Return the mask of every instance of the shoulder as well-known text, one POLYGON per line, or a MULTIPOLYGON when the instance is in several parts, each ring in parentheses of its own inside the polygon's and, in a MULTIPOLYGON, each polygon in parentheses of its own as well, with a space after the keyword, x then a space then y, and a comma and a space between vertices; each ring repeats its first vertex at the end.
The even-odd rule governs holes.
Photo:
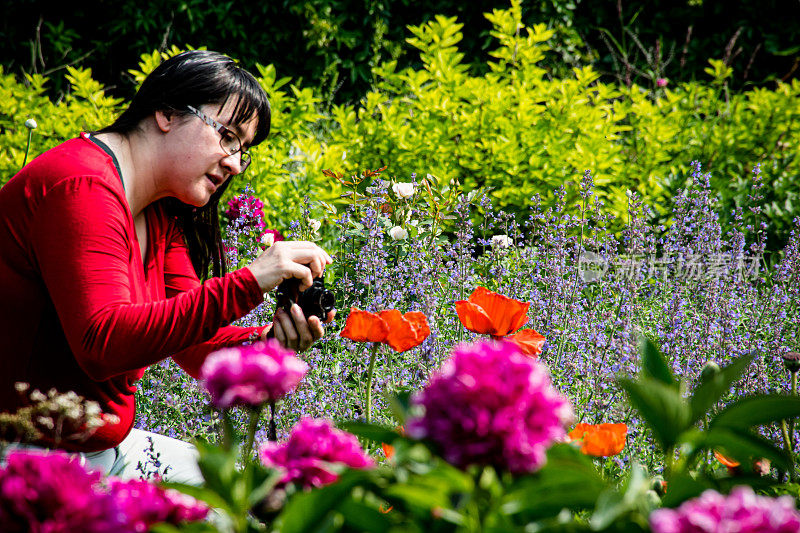
POLYGON ((69 140, 41 154, 27 165, 4 186, 6 195, 13 196, 34 208, 50 194, 66 191, 70 194, 80 194, 85 190, 107 194, 119 201, 125 203, 124 190, 115 169, 112 158, 89 140, 85 133, 79 137, 69 140))

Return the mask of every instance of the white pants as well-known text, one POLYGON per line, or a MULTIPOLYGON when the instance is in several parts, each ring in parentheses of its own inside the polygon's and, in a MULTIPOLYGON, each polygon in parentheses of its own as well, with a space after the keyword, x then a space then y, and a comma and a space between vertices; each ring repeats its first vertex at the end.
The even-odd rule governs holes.
MULTIPOLYGON (((121 444, 116 447, 96 452, 78 453, 87 467, 102 471, 104 474, 126 479, 135 479, 143 477, 142 468, 147 472, 158 472, 164 481, 179 482, 199 486, 204 482, 197 463, 198 452, 193 445, 180 440, 133 428, 121 444), (159 462, 160 466, 153 464, 153 458, 159 462)), ((37 449, 41 448, 29 445, 11 444, 6 448, 6 456, 16 450, 37 449)))

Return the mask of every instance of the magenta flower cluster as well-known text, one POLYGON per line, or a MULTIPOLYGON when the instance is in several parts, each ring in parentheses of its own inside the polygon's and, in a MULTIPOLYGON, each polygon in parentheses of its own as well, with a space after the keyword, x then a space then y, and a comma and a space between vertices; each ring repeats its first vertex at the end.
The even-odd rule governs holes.
POLYGON ((109 479, 109 488, 123 511, 127 517, 128 522, 137 533, 144 533, 148 531, 151 525, 159 523, 178 524, 203 520, 208 515, 209 509, 206 505, 185 494, 172 489, 163 489, 145 480, 135 480, 123 481, 116 479, 109 479))
POLYGON ((264 205, 260 199, 250 195, 238 195, 228 201, 228 206, 225 212, 225 216, 229 219, 234 226, 243 227, 248 226, 263 229, 265 225, 263 209, 264 205))
POLYGON ((354 435, 337 429, 327 420, 303 418, 293 428, 287 441, 282 443, 268 442, 260 450, 259 454, 263 464, 270 468, 277 468, 285 472, 280 482, 282 486, 289 484, 304 488, 320 487, 335 482, 338 478, 338 470, 344 467, 359 469, 366 469, 374 466, 374 462, 365 452, 354 435))
POLYGON ((284 348, 273 338, 266 342, 258 342, 253 345, 222 349, 209 355, 201 368, 200 377, 211 396, 211 401, 217 408, 226 409, 235 406, 246 406, 257 407, 268 401, 276 401, 295 389, 308 370, 308 365, 295 356, 293 352, 284 348))
POLYGON ((208 514, 208 508, 190 497, 162 489, 145 481, 136 480, 130 481, 109 480, 108 484, 103 484, 102 473, 85 470, 77 457, 58 452, 45 453, 13 452, 8 455, 6 467, 0 470, 0 532, 17 532, 67 533, 79 531, 85 533, 139 533, 147 531, 156 523, 180 524, 185 522, 202 520, 208 514))
POLYGON ((756 495, 749 486, 736 486, 727 497, 713 490, 707 490, 700 497, 684 502, 678 509, 659 509, 650 514, 650 524, 654 533, 712 533, 797 533, 800 529, 800 513, 796 510, 793 497, 786 495, 775 498, 756 495))
POLYGON ((522 354, 516 344, 506 341, 481 341, 473 344, 460 346, 433 376, 425 388, 414 395, 412 404, 424 407, 424 413, 409 419, 406 425, 407 435, 418 439, 427 438, 439 445, 443 458, 461 468, 473 464, 488 465, 515 473, 534 472, 546 462, 546 450, 555 442, 566 438, 565 425, 571 422, 574 415, 569 401, 553 388, 547 368, 540 362, 522 354))

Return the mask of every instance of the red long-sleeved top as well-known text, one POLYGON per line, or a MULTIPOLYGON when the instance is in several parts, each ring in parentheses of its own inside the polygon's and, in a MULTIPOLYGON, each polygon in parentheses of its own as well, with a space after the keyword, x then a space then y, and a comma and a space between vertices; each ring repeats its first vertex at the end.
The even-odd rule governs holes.
POLYGON ((247 268, 200 283, 193 269, 179 225, 156 203, 145 209, 149 245, 143 261, 121 180, 110 157, 83 134, 40 155, 0 189, 0 410, 14 412, 21 404, 13 383, 22 381, 45 392, 54 387, 62 393, 71 390, 100 404, 104 412, 118 415, 120 423, 103 427, 86 442, 67 446, 74 451, 94 451, 118 445, 131 429, 135 418, 134 387, 147 366, 170 356, 195 378, 206 355, 217 348, 242 343, 256 328, 241 328, 227 325, 255 307, 264 299, 255 278, 247 268))

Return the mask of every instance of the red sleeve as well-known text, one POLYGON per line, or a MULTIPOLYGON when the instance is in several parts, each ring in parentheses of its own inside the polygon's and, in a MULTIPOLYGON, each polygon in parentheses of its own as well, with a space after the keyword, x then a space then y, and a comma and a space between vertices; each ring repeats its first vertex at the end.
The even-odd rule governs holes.
POLYGON ((120 374, 147 366, 185 348, 211 339, 221 327, 244 315, 262 301, 262 293, 249 270, 243 269, 212 280, 166 300, 147 301, 131 267, 133 249, 129 235, 133 231, 129 212, 118 195, 102 179, 90 176, 65 178, 49 190, 37 209, 32 226, 32 245, 38 266, 59 317, 71 349, 82 369, 94 380, 101 381, 120 374))
MULTIPOLYGON (((170 224, 166 245, 164 268, 164 278, 167 297, 172 297, 184 292, 194 290, 201 285, 192 265, 184 238, 175 224, 170 224)), ((219 329, 213 337, 205 342, 197 344, 172 355, 172 359, 176 361, 188 374, 195 378, 199 377, 199 370, 208 354, 223 347, 234 346, 243 343, 254 332, 261 332, 263 327, 247 327, 227 326, 219 329)), ((245 269, 248 273, 252 276, 249 270, 245 269)))

